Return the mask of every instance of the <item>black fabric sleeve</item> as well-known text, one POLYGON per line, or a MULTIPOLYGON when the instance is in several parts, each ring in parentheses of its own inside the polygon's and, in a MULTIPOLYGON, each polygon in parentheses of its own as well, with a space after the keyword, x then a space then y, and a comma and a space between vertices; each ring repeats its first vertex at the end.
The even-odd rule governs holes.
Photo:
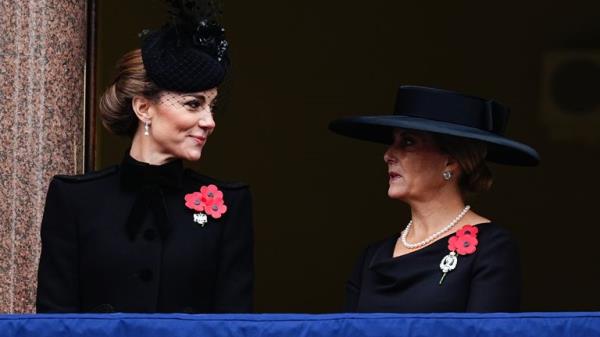
POLYGON ((253 311, 253 291, 254 267, 252 205, 251 196, 249 189, 244 189, 237 193, 236 198, 229 203, 230 218, 224 230, 221 242, 221 251, 215 289, 214 306, 215 312, 244 313, 253 311))
POLYGON ((368 249, 365 249, 362 254, 358 258, 350 277, 346 283, 346 293, 344 311, 347 312, 357 312, 357 308, 361 287, 363 270, 365 267, 364 265, 368 249))
POLYGON ((467 307, 467 312, 510 312, 519 311, 520 305, 521 280, 519 255, 517 246, 507 231, 501 229, 492 233, 478 244, 479 253, 473 269, 473 274, 467 307))
POLYGON ((60 313, 79 312, 78 251, 77 228, 67 201, 67 194, 64 190, 65 183, 54 177, 49 186, 41 228, 41 238, 42 246, 38 272, 36 307, 38 313, 60 313))

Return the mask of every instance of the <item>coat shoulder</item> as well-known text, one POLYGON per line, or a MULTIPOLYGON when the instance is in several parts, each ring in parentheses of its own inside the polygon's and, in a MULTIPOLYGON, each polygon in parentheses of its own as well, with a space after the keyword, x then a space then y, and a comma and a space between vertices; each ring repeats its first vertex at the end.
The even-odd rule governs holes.
POLYGON ((94 181, 104 179, 112 176, 118 172, 118 165, 114 165, 101 170, 89 172, 84 174, 76 175, 57 175, 53 178, 64 182, 71 183, 81 183, 94 181))
POLYGON ((479 241, 484 243, 505 242, 510 242, 514 241, 513 236, 509 230, 502 226, 494 222, 489 223, 481 224, 477 226, 479 232, 477 236, 479 241))
POLYGON ((198 182, 201 184, 213 184, 223 189, 231 190, 235 190, 246 189, 250 187, 247 183, 239 182, 232 182, 219 180, 212 177, 200 174, 190 169, 186 169, 184 174, 193 180, 198 182))

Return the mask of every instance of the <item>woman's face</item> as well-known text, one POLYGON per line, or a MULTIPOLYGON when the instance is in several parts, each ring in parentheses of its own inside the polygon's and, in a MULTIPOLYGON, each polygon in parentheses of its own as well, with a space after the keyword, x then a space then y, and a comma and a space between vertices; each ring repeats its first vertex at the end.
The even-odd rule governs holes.
POLYGON ((385 153, 384 160, 388 166, 389 185, 388 194, 390 198, 399 199, 407 202, 412 201, 425 201, 430 199, 447 183, 443 178, 442 173, 449 168, 449 156, 441 152, 432 135, 424 132, 396 129, 394 133, 394 140, 385 153))
POLYGON ((155 150, 163 154, 187 160, 194 161, 200 159, 202 151, 209 135, 213 132, 215 125, 212 109, 216 101, 217 89, 213 88, 205 91, 193 93, 185 93, 163 92, 157 102, 150 105, 149 110, 151 117, 150 134, 155 150))

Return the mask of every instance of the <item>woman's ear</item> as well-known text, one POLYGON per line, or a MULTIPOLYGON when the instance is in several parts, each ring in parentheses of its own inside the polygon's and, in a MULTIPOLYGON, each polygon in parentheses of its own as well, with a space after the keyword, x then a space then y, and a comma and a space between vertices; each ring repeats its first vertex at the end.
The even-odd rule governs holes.
POLYGON ((152 114, 153 112, 151 108, 152 102, 148 98, 141 96, 134 96, 132 100, 132 108, 138 119, 144 122, 149 122, 152 118, 152 114))
POLYGON ((446 161, 446 170, 449 170, 456 173, 460 167, 460 165, 457 160, 452 157, 448 155, 446 161))
POLYGON ((452 157, 448 155, 446 157, 446 162, 442 174, 443 179, 447 181, 451 180, 453 177, 456 178, 460 177, 462 172, 461 171, 459 163, 452 157))

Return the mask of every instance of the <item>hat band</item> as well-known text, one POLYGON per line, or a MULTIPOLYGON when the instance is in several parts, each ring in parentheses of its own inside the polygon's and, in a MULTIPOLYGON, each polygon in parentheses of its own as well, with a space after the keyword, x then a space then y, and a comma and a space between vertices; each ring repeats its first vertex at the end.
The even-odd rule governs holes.
POLYGON ((395 109, 395 115, 415 117, 457 124, 491 132, 499 135, 503 135, 507 122, 509 113, 509 109, 498 103, 492 100, 483 101, 483 100, 467 99, 458 96, 454 97, 441 97, 441 100, 435 100, 428 96, 422 96, 417 94, 405 95, 399 92, 395 109))

